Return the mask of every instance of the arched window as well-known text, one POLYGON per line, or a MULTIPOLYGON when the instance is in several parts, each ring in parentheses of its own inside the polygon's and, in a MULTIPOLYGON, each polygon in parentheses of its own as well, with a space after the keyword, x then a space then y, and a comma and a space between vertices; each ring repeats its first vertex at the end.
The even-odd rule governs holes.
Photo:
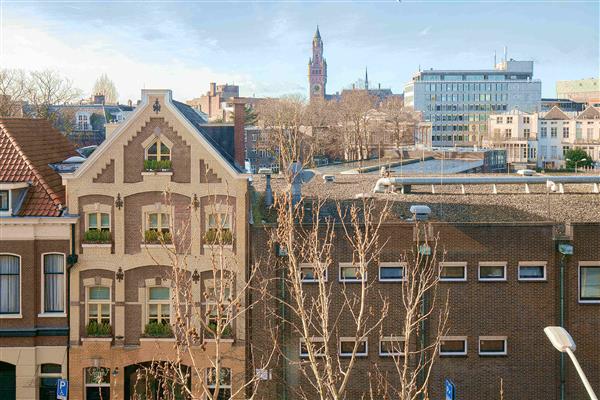
POLYGON ((85 399, 88 400, 110 399, 110 369, 101 367, 91 367, 85 369, 85 399))
POLYGON ((168 145, 159 139, 157 139, 149 145, 146 149, 146 160, 158 160, 156 161, 165 160, 171 160, 171 151, 168 145))
POLYGON ((56 399, 56 388, 58 379, 61 378, 62 366, 59 364, 41 364, 40 371, 39 400, 52 400, 56 399))
POLYGON ((4 254, 0 254, 0 314, 20 314, 20 257, 14 255, 4 254))

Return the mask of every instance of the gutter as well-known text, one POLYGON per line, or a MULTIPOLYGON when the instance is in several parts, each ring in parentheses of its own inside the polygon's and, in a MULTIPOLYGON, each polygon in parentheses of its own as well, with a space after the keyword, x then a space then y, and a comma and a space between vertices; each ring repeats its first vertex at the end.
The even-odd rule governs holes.
MULTIPOLYGON (((566 255, 562 254, 561 253, 559 261, 560 272, 559 283, 560 296, 559 305, 559 326, 564 328, 565 324, 565 313, 564 300, 565 284, 564 280, 565 274, 565 267, 566 255)), ((566 379, 565 372, 565 354, 562 352, 560 352, 560 399, 565 400, 566 379)))
POLYGON ((67 293, 67 337, 67 380, 70 376, 70 369, 69 371, 70 363, 70 313, 70 302, 71 304, 70 295, 70 276, 72 267, 77 263, 77 255, 75 251, 75 240, 76 224, 71 222, 71 253, 68 258, 67 281, 66 287, 67 293))

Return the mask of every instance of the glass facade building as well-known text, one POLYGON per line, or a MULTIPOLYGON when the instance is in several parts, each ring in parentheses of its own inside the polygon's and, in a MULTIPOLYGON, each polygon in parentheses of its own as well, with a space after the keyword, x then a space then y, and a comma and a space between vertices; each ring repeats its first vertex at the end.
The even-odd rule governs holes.
POLYGON ((509 60, 497 64, 494 70, 428 70, 418 72, 404 88, 404 104, 422 113, 424 120, 432 123, 432 146, 480 146, 487 134, 487 116, 515 109, 527 112, 539 111, 541 102, 541 80, 533 80, 533 61, 519 61, 509 60))

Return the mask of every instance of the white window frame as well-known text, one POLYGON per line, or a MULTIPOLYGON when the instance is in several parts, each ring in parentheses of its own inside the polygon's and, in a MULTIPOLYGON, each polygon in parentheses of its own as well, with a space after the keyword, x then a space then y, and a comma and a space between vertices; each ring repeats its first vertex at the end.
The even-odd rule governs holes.
POLYGON ((385 283, 392 282, 403 282, 407 280, 406 275, 406 271, 407 263, 405 262, 381 262, 379 263, 378 274, 378 278, 379 282, 385 283), (402 268, 402 278, 398 279, 382 279, 381 276, 381 271, 382 267, 385 268, 395 267, 399 267, 402 268))
POLYGON ((109 291, 109 300, 93 300, 93 305, 100 304, 109 304, 109 325, 113 326, 112 325, 112 285, 106 285, 100 284, 98 285, 84 286, 86 303, 85 316, 85 325, 87 326, 90 322, 89 313, 89 309, 91 301, 89 297, 89 292, 91 288, 100 287, 108 287, 109 291))
POLYGON ((67 288, 66 260, 67 256, 65 253, 57 252, 47 252, 41 254, 41 284, 40 288, 41 298, 41 312, 37 317, 50 318, 64 318, 67 316, 66 311, 67 304, 66 303, 67 295, 66 286, 67 288), (63 257, 63 312, 47 312, 45 309, 45 286, 44 259, 45 255, 53 255, 51 254, 60 255, 64 256, 63 257))
MULTIPOLYGON (((146 287, 146 312, 145 324, 150 324, 150 304, 158 304, 162 305, 168 302, 169 306, 169 316, 168 323, 171 324, 173 316, 173 306, 171 296, 172 296, 171 287, 169 286, 164 286, 155 285, 146 287), (167 301, 163 300, 150 300, 150 291, 154 288, 165 288, 169 289, 169 298, 167 301)), ((159 323, 162 319, 162 313, 160 314, 159 323)))
MULTIPOLYGON (((300 263, 299 265, 300 281, 303 283, 317 283, 320 281, 319 280, 314 272, 314 264, 310 263, 300 263), (313 270, 313 275, 315 275, 315 279, 309 279, 303 278, 301 273, 303 268, 312 268, 313 270)), ((326 270, 325 268, 324 273, 323 282, 327 282, 328 278, 327 269, 326 270)))
POLYGON ((587 268, 591 267, 600 268, 600 261, 580 261, 578 267, 578 303, 583 304, 600 304, 600 299, 596 300, 582 300, 581 295, 581 269, 582 267, 587 268))
MULTIPOLYGON (((228 367, 220 367, 220 369, 225 369, 229 371, 229 383, 219 383, 219 390, 228 390, 233 395, 232 385, 233 375, 232 369, 228 367)), ((216 388, 216 380, 214 384, 212 384, 209 381, 210 371, 214 369, 216 373, 216 368, 212 367, 208 367, 205 371, 205 382, 209 391, 216 388)), ((203 396, 202 398, 208 398, 203 396)))
POLYGON ((495 261, 488 261, 484 262, 479 262, 478 269, 478 280, 482 282, 507 281, 507 262, 495 261), (503 273, 503 277, 501 278, 482 278, 481 275, 481 267, 486 267, 489 266, 503 267, 504 272, 503 273))
MULTIPOLYGON (((309 353, 303 353, 302 350, 302 344, 306 342, 304 338, 300 338, 299 343, 299 354, 300 358, 307 358, 309 357, 309 353)), ((324 343, 323 350, 325 345, 324 341, 324 338, 320 337, 311 337, 309 340, 313 343, 324 343)), ((315 353, 316 358, 317 357, 323 357, 325 356, 325 352, 321 352, 323 353, 315 353)))
MULTIPOLYGON (((354 337, 340 337, 338 341, 338 353, 340 357, 352 357, 352 353, 343 353, 342 350, 342 342, 356 342, 356 338, 354 337)), ((368 355, 368 340, 367 338, 363 338, 358 340, 360 341, 358 342, 364 342, 365 344, 365 348, 364 352, 359 352, 358 350, 355 354, 355 357, 367 357, 368 355)))
POLYGON ((361 269, 360 268, 359 266, 355 266, 352 262, 340 262, 338 265, 338 281, 344 283, 359 283, 366 282, 367 280, 367 271, 365 268, 365 275, 360 280, 359 278, 349 279, 343 278, 342 272, 342 268, 347 268, 349 267, 361 269))
POLYGON ((547 281, 547 261, 520 261, 518 264, 517 276, 519 281, 547 281), (543 269, 543 277, 539 278, 522 278, 520 274, 521 267, 531 267, 529 266, 542 267, 543 269))
POLYGON ((108 387, 110 392, 111 386, 111 378, 112 372, 110 368, 106 367, 97 367, 89 366, 91 367, 84 368, 84 395, 87 399, 87 388, 90 387, 96 388, 103 387, 108 387), (87 378, 87 372, 86 370, 91 368, 100 368, 108 370, 109 383, 108 381, 108 383, 102 382, 104 383, 88 383, 87 378))
POLYGON ((466 356, 468 353, 468 340, 467 336, 442 336, 440 339, 439 355, 442 356, 466 356), (448 352, 442 351, 441 341, 462 341, 464 344, 464 351, 460 352, 448 352))
POLYGON ((149 155, 148 151, 152 145, 157 144, 157 152, 155 156, 157 161, 163 160, 167 160, 172 161, 172 143, 166 140, 162 137, 155 137, 150 143, 145 146, 145 160, 149 160, 149 155), (161 145, 164 144, 169 150, 168 154, 168 158, 162 158, 163 156, 161 152, 161 145))
POLYGON ((481 356, 503 356, 507 355, 507 337, 505 336, 479 336, 478 341, 478 354, 481 356), (483 352, 482 354, 481 347, 481 342, 482 340, 491 341, 503 341, 504 343, 504 351, 500 352, 483 352))
POLYGON ((19 319, 23 317, 22 314, 23 302, 22 304, 23 278, 22 263, 22 259, 21 255, 13 253, 6 252, 2 252, 0 255, 16 256, 19 260, 19 309, 17 313, 12 313, 0 314, 0 319, 19 319))
POLYGON ((384 336, 379 339, 379 348, 378 350, 379 356, 384 357, 405 356, 404 350, 405 340, 405 336, 384 336), (382 342, 400 342, 403 344, 398 349, 398 350, 390 353, 382 352, 382 342))
POLYGON ((110 233, 111 229, 111 214, 110 212, 102 211, 89 211, 85 213, 85 230, 88 231, 91 229, 96 229, 101 231, 103 228, 107 228, 110 233), (97 227, 93 228, 90 227, 89 222, 89 216, 92 214, 96 214, 97 223, 97 227), (103 227, 102 224, 101 220, 102 218, 102 214, 107 214, 108 216, 108 227, 103 227))
POLYGON ((463 282, 467 281, 467 262, 440 262, 440 276, 439 281, 442 282, 463 282), (442 272, 444 267, 463 267, 463 278, 445 278, 441 276, 441 272, 442 272))
POLYGON ((7 202, 8 208, 5 210, 0 209, 0 216, 10 216, 12 213, 12 190, 3 188, 0 191, 5 192, 7 192, 7 202))

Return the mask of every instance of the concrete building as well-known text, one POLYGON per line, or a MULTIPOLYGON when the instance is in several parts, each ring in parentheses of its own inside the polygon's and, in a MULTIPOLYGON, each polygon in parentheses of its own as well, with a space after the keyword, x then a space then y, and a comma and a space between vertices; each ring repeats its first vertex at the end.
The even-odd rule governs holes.
POLYGON ((542 98, 540 111, 544 112, 549 111, 555 106, 566 112, 579 112, 583 111, 586 107, 586 103, 563 98, 542 98))
POLYGON ((547 112, 535 113, 526 113, 514 110, 508 113, 490 115, 489 122, 489 134, 484 141, 484 146, 495 148, 506 148, 508 161, 512 169, 529 167, 552 168, 564 168, 566 164, 564 155, 569 149, 582 148, 595 161, 600 160, 600 110, 595 107, 588 107, 582 112, 564 112, 556 106, 547 112))
POLYGON ((424 120, 432 122, 432 140, 434 146, 481 146, 487 131, 487 121, 490 114, 516 109, 527 112, 540 111, 541 81, 533 79, 533 61, 517 61, 510 59, 497 64, 494 69, 474 70, 420 70, 404 88, 404 101, 405 105, 423 113, 424 120))
MULTIPOLYGON (((233 127, 217 126, 212 130, 192 107, 173 100, 169 90, 143 90, 141 103, 126 121, 118 126, 84 164, 73 173, 65 175, 68 209, 80 216, 75 231, 79 260, 70 270, 70 399, 133 399, 138 386, 137 371, 152 360, 174 360, 173 335, 158 338, 148 326, 167 326, 174 323, 173 297, 177 286, 172 283, 170 251, 189 259, 184 268, 190 274, 194 301, 200 304, 209 285, 207 272, 212 271, 211 259, 213 252, 208 233, 222 217, 231 239, 225 254, 238 262, 232 270, 237 285, 230 289, 237 292, 246 280, 247 206, 247 179, 239 170, 244 161, 242 138, 227 137, 233 127), (168 252, 149 234, 158 231, 166 237, 168 252), (161 161, 167 166, 159 171, 151 167, 151 161, 161 161), (108 326, 108 331, 101 334, 91 329, 99 325, 108 326), (102 240, 93 239, 99 231, 104 232, 102 240), (170 192, 168 199, 163 195, 167 187, 170 192)), ((241 317, 232 328, 231 338, 220 344, 219 351, 223 353, 222 365, 227 371, 229 391, 239 389, 245 378, 245 322, 241 317)), ((192 365, 189 353, 194 355, 194 367, 206 372, 207 380, 215 347, 202 330, 203 345, 194 346, 180 361, 186 366, 192 365)), ((196 396, 201 397, 198 374, 188 382, 196 396)), ((154 399, 163 389, 158 382, 147 382, 154 399)), ((210 305, 202 303, 207 316, 210 305)))
MULTIPOLYGON (((428 399, 444 398, 444 379, 451 378, 457 386, 462 400, 498 399, 502 378, 504 398, 586 399, 585 391, 574 368, 568 361, 561 367, 559 354, 544 336, 543 327, 562 323, 574 335, 579 359, 593 386, 600 382, 600 371, 597 361, 600 356, 600 319, 596 318, 600 305, 600 252, 599 195, 591 193, 589 185, 570 189, 578 195, 545 194, 545 184, 532 189, 532 194, 526 195, 521 187, 502 187, 502 195, 493 195, 491 186, 485 189, 466 185, 467 195, 462 194, 460 187, 438 187, 433 195, 428 187, 413 188, 413 194, 388 193, 372 194, 375 202, 394 201, 394 212, 382 226, 381 241, 384 246, 377 263, 369 264, 367 278, 372 291, 367 303, 375 321, 382 307, 382 296, 390 298, 388 319, 366 337, 349 380, 346 397, 353 399, 368 397, 374 371, 394 377, 396 373, 394 359, 382 346, 382 342, 391 337, 402 338, 403 308, 403 279, 389 279, 383 268, 395 269, 401 278, 404 258, 416 253, 421 230, 428 229, 432 236, 439 236, 437 251, 442 273, 439 289, 444 295, 448 292, 449 310, 448 331, 431 372, 428 399), (418 224, 410 220, 410 205, 427 205, 432 211, 429 221, 418 224), (558 251, 558 243, 573 244, 573 256, 565 256, 558 251), (564 297, 562 302, 560 287, 564 287, 564 297)), ((314 388, 300 370, 307 367, 295 320, 278 331, 286 357, 273 366, 272 379, 259 387, 261 399, 288 399, 311 398, 314 388)), ((327 288, 331 294, 328 303, 332 315, 338 315, 345 293, 357 294, 361 287, 360 280, 342 272, 353 263, 353 251, 344 238, 344 227, 334 225, 332 260, 322 260, 327 266, 327 288)), ((325 182, 319 176, 301 186, 310 213, 310 202, 325 198, 349 204, 355 195, 369 190, 379 177, 335 175, 335 181, 325 182)), ((266 259, 275 278, 283 276, 288 258, 269 245, 269 231, 275 225, 259 224, 256 220, 251 232, 253 261, 263 269, 266 259)), ((255 348, 262 348, 271 337, 266 332, 276 328, 277 315, 291 315, 287 311, 256 305, 253 310, 251 333, 255 348)), ((348 355, 344 358, 342 342, 353 336, 351 312, 347 309, 336 318, 328 344, 333 365, 347 366, 348 355)), ((431 344, 436 327, 436 322, 429 322, 412 349, 431 344)), ((317 284, 313 278, 302 282, 305 297, 309 299, 316 294, 317 284)), ((337 219, 335 204, 320 207, 320 214, 337 219)), ((273 295, 289 299, 284 285, 273 284, 273 295)), ((270 182, 274 191, 281 190, 286 184, 275 178, 270 182)), ((256 178, 253 183, 258 193, 264 190, 264 179, 256 178)))
POLYGON ((574 101, 587 103, 589 105, 594 105, 600 102, 600 84, 598 78, 585 78, 587 79, 556 81, 556 97, 569 99, 574 101))
POLYGON ((70 267, 77 261, 72 254, 74 247, 72 234, 77 218, 66 211, 66 194, 59 174, 50 165, 78 155, 71 143, 46 120, 7 118, 0 121, 0 398, 8 400, 56 400, 56 382, 58 378, 68 378, 68 321, 67 316, 69 300, 67 285, 70 267))
POLYGON ((214 82, 211 82, 209 86, 209 91, 200 97, 186 101, 186 104, 207 115, 209 121, 218 120, 222 122, 227 122, 232 114, 232 110, 227 109, 227 102, 231 101, 234 97, 239 97, 239 85, 224 84, 218 85, 214 82))

